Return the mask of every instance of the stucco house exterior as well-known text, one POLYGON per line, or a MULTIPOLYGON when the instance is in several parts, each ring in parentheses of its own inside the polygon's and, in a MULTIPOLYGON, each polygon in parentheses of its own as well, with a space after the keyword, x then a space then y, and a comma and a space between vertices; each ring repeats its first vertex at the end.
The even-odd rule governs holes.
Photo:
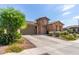
POLYGON ((35 22, 29 21, 25 22, 27 23, 27 27, 24 29, 20 31, 23 35, 27 35, 30 34, 28 35, 36 34, 37 28, 35 27, 37 27, 35 22))
POLYGON ((21 33, 24 35, 26 35, 31 34, 29 35, 36 34, 46 34, 51 31, 62 31, 63 30, 63 26, 64 24, 62 22, 58 21, 53 22, 49 23, 49 21, 50 19, 46 17, 41 17, 37 19, 35 20, 37 21, 27 21, 27 22, 28 25, 26 29, 22 30, 21 29, 21 33))
POLYGON ((64 24, 63 23, 59 21, 54 21, 56 22, 50 22, 52 23, 48 24, 48 29, 49 33, 51 31, 62 31, 63 30, 63 26, 64 24))

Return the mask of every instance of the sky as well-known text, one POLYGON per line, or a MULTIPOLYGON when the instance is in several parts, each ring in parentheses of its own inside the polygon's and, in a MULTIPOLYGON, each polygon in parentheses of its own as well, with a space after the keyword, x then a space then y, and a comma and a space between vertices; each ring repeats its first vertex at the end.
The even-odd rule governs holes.
POLYGON ((77 4, 74 5, 70 4, 71 5, 67 4, 68 5, 60 4, 0 4, 0 8, 3 8, 12 7, 18 10, 19 10, 25 14, 27 22, 28 21, 35 21, 37 18, 46 16, 47 17, 50 19, 50 22, 57 21, 59 20, 60 21, 63 23, 64 23, 64 27, 72 25, 77 25, 78 24, 79 14, 79 5, 77 4))

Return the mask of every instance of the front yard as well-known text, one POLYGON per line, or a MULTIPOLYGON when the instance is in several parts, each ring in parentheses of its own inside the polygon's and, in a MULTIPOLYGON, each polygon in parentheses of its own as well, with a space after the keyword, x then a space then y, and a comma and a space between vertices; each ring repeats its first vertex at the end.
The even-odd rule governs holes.
POLYGON ((34 45, 26 39, 22 37, 22 33, 21 35, 20 30, 26 28, 27 26, 26 20, 25 19, 25 15, 20 11, 13 8, 4 8, 0 9, 0 54, 11 52, 19 52, 25 49, 27 49, 35 47, 35 45, 34 45))
POLYGON ((8 53, 13 52, 18 53, 16 52, 20 52, 26 49, 34 48, 37 47, 25 38, 21 38, 21 39, 17 41, 17 42, 10 45, 2 46, 1 44, 0 49, 0 54, 8 53))

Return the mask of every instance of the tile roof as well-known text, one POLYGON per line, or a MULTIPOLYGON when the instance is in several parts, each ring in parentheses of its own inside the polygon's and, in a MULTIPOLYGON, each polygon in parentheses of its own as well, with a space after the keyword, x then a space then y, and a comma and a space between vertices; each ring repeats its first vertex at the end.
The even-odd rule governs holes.
POLYGON ((55 22, 51 22, 48 24, 53 24, 58 22, 64 25, 61 21, 53 21, 55 22))
POLYGON ((37 19, 36 20, 36 21, 46 19, 47 20, 51 20, 49 18, 45 16, 46 17, 41 17, 37 19))

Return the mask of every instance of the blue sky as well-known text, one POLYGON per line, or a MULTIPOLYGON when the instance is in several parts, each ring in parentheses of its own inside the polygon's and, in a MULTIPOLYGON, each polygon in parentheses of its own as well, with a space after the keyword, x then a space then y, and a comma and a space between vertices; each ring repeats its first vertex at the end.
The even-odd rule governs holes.
POLYGON ((0 4, 0 8, 12 7, 17 9, 18 10, 19 10, 25 14, 26 18, 26 20, 31 21, 35 21, 37 18, 45 16, 49 18, 51 22, 52 21, 56 21, 59 20, 65 24, 65 26, 74 25, 78 24, 77 19, 79 19, 79 5, 70 5, 66 4, 68 5, 58 4, 6 4, 8 5, 4 4, 0 4))

